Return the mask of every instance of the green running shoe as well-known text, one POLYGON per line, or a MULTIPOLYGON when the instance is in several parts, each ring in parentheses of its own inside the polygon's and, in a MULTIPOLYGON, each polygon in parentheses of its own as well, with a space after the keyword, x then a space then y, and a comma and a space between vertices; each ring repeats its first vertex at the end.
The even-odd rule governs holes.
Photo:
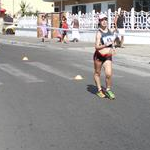
POLYGON ((96 95, 101 98, 105 98, 105 95, 103 91, 101 90, 97 92, 96 95))
POLYGON ((108 98, 112 100, 115 99, 115 94, 110 90, 109 90, 105 92, 105 94, 108 98))

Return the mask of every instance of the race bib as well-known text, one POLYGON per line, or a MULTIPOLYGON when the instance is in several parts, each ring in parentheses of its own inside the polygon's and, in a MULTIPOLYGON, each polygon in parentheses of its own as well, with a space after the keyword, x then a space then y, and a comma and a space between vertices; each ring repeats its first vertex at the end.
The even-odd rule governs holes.
POLYGON ((106 36, 102 38, 102 39, 105 45, 106 44, 109 42, 113 42, 115 40, 115 36, 113 35, 108 35, 110 36, 106 36))

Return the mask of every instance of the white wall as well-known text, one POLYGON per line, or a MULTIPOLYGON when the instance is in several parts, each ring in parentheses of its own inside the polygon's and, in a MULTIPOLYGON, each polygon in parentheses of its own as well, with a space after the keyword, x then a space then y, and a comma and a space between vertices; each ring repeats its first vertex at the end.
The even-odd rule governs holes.
MULTIPOLYGON (((37 10, 41 12, 49 13, 54 11, 54 7, 52 7, 53 2, 46 2, 42 0, 24 0, 22 1, 27 3, 25 4, 29 4, 31 7, 31 9, 34 13, 37 10)), ((21 0, 1 0, 2 5, 3 6, 1 7, 6 9, 6 13, 8 14, 12 14, 10 15, 13 16, 13 11, 14 13, 14 14, 18 12, 20 10, 20 6, 21 0)))
MULTIPOLYGON (((124 37, 124 44, 150 44, 150 32, 143 31, 143 32, 138 31, 136 32, 126 31, 126 35, 124 37)), ((80 37, 81 41, 88 42, 95 42, 95 39, 96 31, 94 32, 80 32, 80 37)), ((71 31, 68 36, 69 38, 70 40, 71 38, 71 31)))
POLYGON ((93 3, 89 3, 88 5, 87 3, 87 12, 92 12, 93 10, 93 3))
POLYGON ((108 10, 108 3, 107 2, 103 2, 102 4, 101 2, 101 11, 103 12, 107 12, 108 10))
POLYGON ((72 12, 72 5, 66 5, 65 7, 65 11, 68 12, 72 12))
MULTIPOLYGON (((138 32, 140 31, 135 32, 127 31, 125 36, 124 43, 125 44, 150 44, 150 32, 138 32)), ((34 29, 28 30, 24 28, 20 29, 22 28, 16 30, 16 34, 14 35, 19 36, 35 37, 37 37, 37 33, 36 29, 34 29)), ((80 32, 80 41, 89 42, 95 42, 95 39, 96 31, 92 31, 94 32, 80 32)), ((69 41, 70 40, 72 40, 72 35, 70 31, 68 34, 69 41)))

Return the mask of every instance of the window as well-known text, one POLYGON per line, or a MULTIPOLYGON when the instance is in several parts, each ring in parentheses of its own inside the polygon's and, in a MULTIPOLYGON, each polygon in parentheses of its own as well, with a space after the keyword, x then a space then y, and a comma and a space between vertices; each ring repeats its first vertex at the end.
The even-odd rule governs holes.
POLYGON ((101 10, 101 3, 96 3, 98 4, 93 4, 93 8, 97 14, 98 11, 100 14, 101 10))
POLYGON ((115 4, 108 4, 108 9, 111 9, 112 12, 115 12, 115 4))
POLYGON ((146 11, 150 11, 150 0, 134 0, 134 3, 135 11, 142 11, 140 10, 146 11))
POLYGON ((55 7, 54 10, 54 12, 59 12, 59 7, 55 7))
POLYGON ((78 14, 79 11, 82 11, 80 12, 85 14, 86 12, 86 5, 75 5, 77 6, 73 6, 72 9, 72 14, 78 14))

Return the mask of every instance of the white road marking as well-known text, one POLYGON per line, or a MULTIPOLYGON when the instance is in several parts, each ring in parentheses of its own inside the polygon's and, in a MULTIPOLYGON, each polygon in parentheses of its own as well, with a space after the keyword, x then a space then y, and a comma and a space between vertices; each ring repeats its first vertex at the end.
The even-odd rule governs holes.
POLYGON ((36 44, 32 44, 28 42, 22 42, 18 41, 8 40, 3 39, 1 42, 5 44, 19 46, 26 47, 37 48, 41 48, 41 45, 36 44))
POLYGON ((0 85, 3 85, 2 81, 1 83, 0 81, 0 85))
MULTIPOLYGON (((150 75, 150 73, 142 70, 140 69, 142 68, 138 69, 132 68, 129 66, 127 67, 115 64, 113 64, 113 68, 114 70, 118 70, 123 72, 135 75, 142 77, 149 77, 150 75)), ((93 63, 94 62, 90 60, 89 62, 93 63)), ((140 68, 141 66, 142 65, 139 66, 140 68)), ((136 66, 138 67, 138 65, 136 66)))
MULTIPOLYGON (((85 65, 77 64, 73 64, 73 66, 86 71, 93 72, 94 72, 94 71, 93 67, 89 67, 85 65)), ((117 76, 114 72, 113 77, 118 78, 122 78, 124 76, 118 75, 117 76)), ((104 75, 103 72, 102 75, 104 75)))
POLYGON ((114 69, 117 70, 121 71, 132 74, 137 75, 143 77, 149 77, 150 75, 150 73, 139 70, 132 68, 127 67, 114 64, 114 69))
POLYGON ((57 69, 51 66, 38 62, 26 62, 26 64, 28 64, 32 66, 34 66, 49 73, 56 75, 60 77, 62 77, 66 79, 72 80, 74 78, 70 77, 67 73, 64 73, 57 69))
POLYGON ((43 80, 39 79, 36 77, 30 74, 26 73, 24 73, 24 72, 9 64, 0 64, 0 69, 10 74, 11 75, 16 76, 14 77, 18 77, 26 82, 30 83, 31 82, 45 82, 43 80))

